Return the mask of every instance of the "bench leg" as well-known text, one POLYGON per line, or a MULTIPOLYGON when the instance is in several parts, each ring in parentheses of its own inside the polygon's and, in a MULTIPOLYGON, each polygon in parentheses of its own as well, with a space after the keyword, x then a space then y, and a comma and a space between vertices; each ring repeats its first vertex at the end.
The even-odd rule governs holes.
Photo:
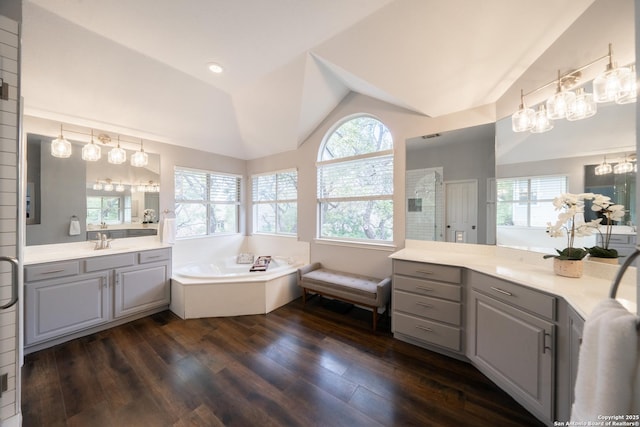
POLYGON ((306 297, 307 293, 306 288, 302 288, 302 298, 303 306, 307 305, 306 304, 306 297))
POLYGON ((377 307, 373 307, 373 319, 372 323, 373 327, 373 331, 376 331, 377 329, 378 312, 377 307))

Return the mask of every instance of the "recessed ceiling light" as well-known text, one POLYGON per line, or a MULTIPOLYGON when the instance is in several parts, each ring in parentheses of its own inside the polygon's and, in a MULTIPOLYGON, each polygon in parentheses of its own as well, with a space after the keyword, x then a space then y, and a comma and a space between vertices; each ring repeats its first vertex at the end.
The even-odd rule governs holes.
POLYGON ((223 67, 220 65, 216 63, 209 63, 208 66, 209 70, 214 73, 219 74, 223 72, 223 67))

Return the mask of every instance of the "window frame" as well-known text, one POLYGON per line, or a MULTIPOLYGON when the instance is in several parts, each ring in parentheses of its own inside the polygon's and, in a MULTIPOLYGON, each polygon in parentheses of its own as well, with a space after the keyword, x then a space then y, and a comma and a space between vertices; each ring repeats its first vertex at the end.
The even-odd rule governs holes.
POLYGON ((206 233, 186 236, 180 236, 179 224, 177 224, 177 235, 176 239, 190 239, 217 236, 225 236, 241 234, 242 202, 243 175, 237 174, 229 173, 178 166, 174 166, 174 210, 177 219, 179 212, 178 205, 182 204, 191 205, 205 205, 205 216, 204 220, 206 229, 206 233), (195 175, 200 174, 204 174, 206 178, 206 189, 203 199, 182 199, 176 194, 177 186, 175 185, 178 172, 189 172, 195 175), (212 210, 218 205, 230 205, 235 206, 235 231, 228 231, 216 232, 212 227, 211 221, 212 217, 212 210), (222 200, 217 200, 212 198, 212 177, 231 178, 235 178, 236 196, 234 201, 222 200))
POLYGON ((347 116, 338 121, 326 132, 318 150, 316 162, 316 242, 323 243, 342 244, 358 246, 370 246, 393 247, 395 239, 395 209, 394 196, 395 190, 394 186, 395 178, 395 147, 394 140, 391 130, 384 122, 374 115, 363 113, 358 113, 347 116), (376 239, 334 236, 323 236, 323 204, 330 203, 368 202, 369 201, 389 201, 391 205, 391 215, 390 219, 391 231, 389 239, 376 239), (390 193, 382 193, 355 196, 327 197, 320 194, 322 168, 335 164, 358 163, 363 164, 366 159, 382 159, 386 157, 391 161, 389 176, 391 180, 390 193), (347 123, 358 118, 367 118, 375 120, 384 126, 391 140, 391 148, 377 151, 371 151, 350 156, 339 157, 326 160, 322 160, 324 152, 334 133, 347 123))
MULTIPOLYGON (((526 225, 503 225, 496 224, 496 227, 530 229, 545 229, 547 226, 531 225, 532 217, 532 207, 540 203, 552 203, 555 197, 568 191, 569 183, 569 176, 562 174, 554 174, 552 175, 543 175, 516 177, 512 177, 496 178, 496 215, 499 214, 501 205, 508 205, 513 206, 515 205, 526 206, 526 225), (534 199, 531 198, 532 190, 532 180, 541 178, 556 178, 559 180, 564 180, 564 190, 560 192, 555 196, 551 198, 541 198, 537 197, 534 199), (517 181, 527 181, 527 196, 526 201, 520 198, 507 201, 500 201, 497 192, 501 181, 508 181, 506 180, 517 181)), ((548 221, 553 221, 555 217, 550 217, 548 221)))
POLYGON ((251 175, 251 183, 252 225, 252 234, 271 235, 290 237, 298 237, 298 217, 297 213, 298 203, 298 169, 294 168, 281 170, 256 174, 251 175), (275 205, 275 232, 257 231, 257 218, 256 211, 257 205, 275 205), (285 204, 292 204, 293 202, 296 206, 296 231, 293 233, 279 231, 279 212, 278 205, 285 204), (275 177, 276 193, 276 198, 272 199, 256 200, 256 179, 269 176, 275 177), (295 179, 296 195, 295 199, 279 198, 278 176, 282 174, 288 174, 295 173, 295 179))

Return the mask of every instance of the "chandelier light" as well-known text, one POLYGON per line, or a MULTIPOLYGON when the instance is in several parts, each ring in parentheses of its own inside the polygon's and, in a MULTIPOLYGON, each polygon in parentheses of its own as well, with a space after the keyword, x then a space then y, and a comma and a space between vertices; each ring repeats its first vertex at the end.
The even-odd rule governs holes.
POLYGON ((544 105, 540 105, 538 110, 535 114, 534 126, 530 129, 532 133, 543 133, 548 131, 553 128, 553 121, 549 117, 546 110, 544 105))
POLYGON ((101 150, 99 146, 94 143, 93 136, 93 129, 91 132, 91 138, 90 143, 85 145, 82 150, 82 159, 86 161, 98 161, 101 157, 101 150))
POLYGON ((630 162, 628 160, 626 156, 625 155, 624 161, 615 165, 613 168, 613 173, 616 174, 624 174, 629 172, 633 172, 634 168, 634 165, 630 162))
POLYGON ((140 146, 140 151, 135 152, 131 157, 131 165, 135 167, 143 167, 147 165, 148 163, 148 157, 147 153, 144 152, 143 146, 143 142, 141 139, 140 146))
POLYGON ((595 167, 594 171, 595 175, 604 175, 612 173, 613 169, 612 165, 608 163, 607 164, 606 157, 605 155, 603 162, 599 165, 595 167))
POLYGON ((72 148, 71 143, 64 138, 62 132, 62 124, 60 127, 60 135, 56 139, 52 141, 51 148, 51 155, 55 157, 62 158, 69 158, 72 153, 72 148))
POLYGON ((535 119, 535 112, 532 108, 527 108, 524 99, 524 93, 521 89, 521 102, 518 110, 512 116, 512 127, 515 132, 524 132, 532 129, 534 125, 535 119))
POLYGON ((571 121, 581 120, 595 115, 597 111, 596 103, 613 102, 620 104, 635 102, 637 98, 637 79, 633 64, 628 67, 617 67, 613 59, 613 46, 609 43, 609 49, 607 54, 577 69, 562 75, 558 70, 558 78, 527 93, 521 90, 519 109, 512 116, 512 129, 516 132, 529 132, 538 133, 550 130, 549 124, 545 124, 540 117, 540 109, 537 113, 532 109, 526 107, 525 97, 533 94, 552 85, 556 85, 556 92, 545 101, 547 119, 552 120, 567 119, 571 121), (575 86, 579 80, 584 70, 605 59, 609 60, 605 71, 593 80, 593 94, 585 92, 583 88, 579 88, 575 93, 567 89, 575 86))
POLYGON ((595 115, 597 111, 597 103, 595 102, 593 94, 584 92, 584 88, 578 88, 576 91, 576 97, 574 103, 571 105, 566 117, 570 121, 581 120, 595 115))
POLYGON ((120 147, 120 138, 118 135, 118 142, 116 147, 109 151, 108 156, 108 162, 114 164, 121 164, 125 162, 126 162, 126 151, 120 147))

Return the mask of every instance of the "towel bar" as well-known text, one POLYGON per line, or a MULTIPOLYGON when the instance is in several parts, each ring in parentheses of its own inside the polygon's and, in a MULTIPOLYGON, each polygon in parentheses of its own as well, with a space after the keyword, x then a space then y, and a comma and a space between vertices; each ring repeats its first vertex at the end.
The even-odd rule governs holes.
MULTIPOLYGON (((617 291, 621 281, 627 269, 634 261, 640 254, 640 247, 636 245, 636 250, 630 255, 627 258, 618 271, 613 281, 610 289, 609 296, 612 300, 616 298, 617 291)), ((636 324, 636 329, 640 331, 640 321, 636 324)))

